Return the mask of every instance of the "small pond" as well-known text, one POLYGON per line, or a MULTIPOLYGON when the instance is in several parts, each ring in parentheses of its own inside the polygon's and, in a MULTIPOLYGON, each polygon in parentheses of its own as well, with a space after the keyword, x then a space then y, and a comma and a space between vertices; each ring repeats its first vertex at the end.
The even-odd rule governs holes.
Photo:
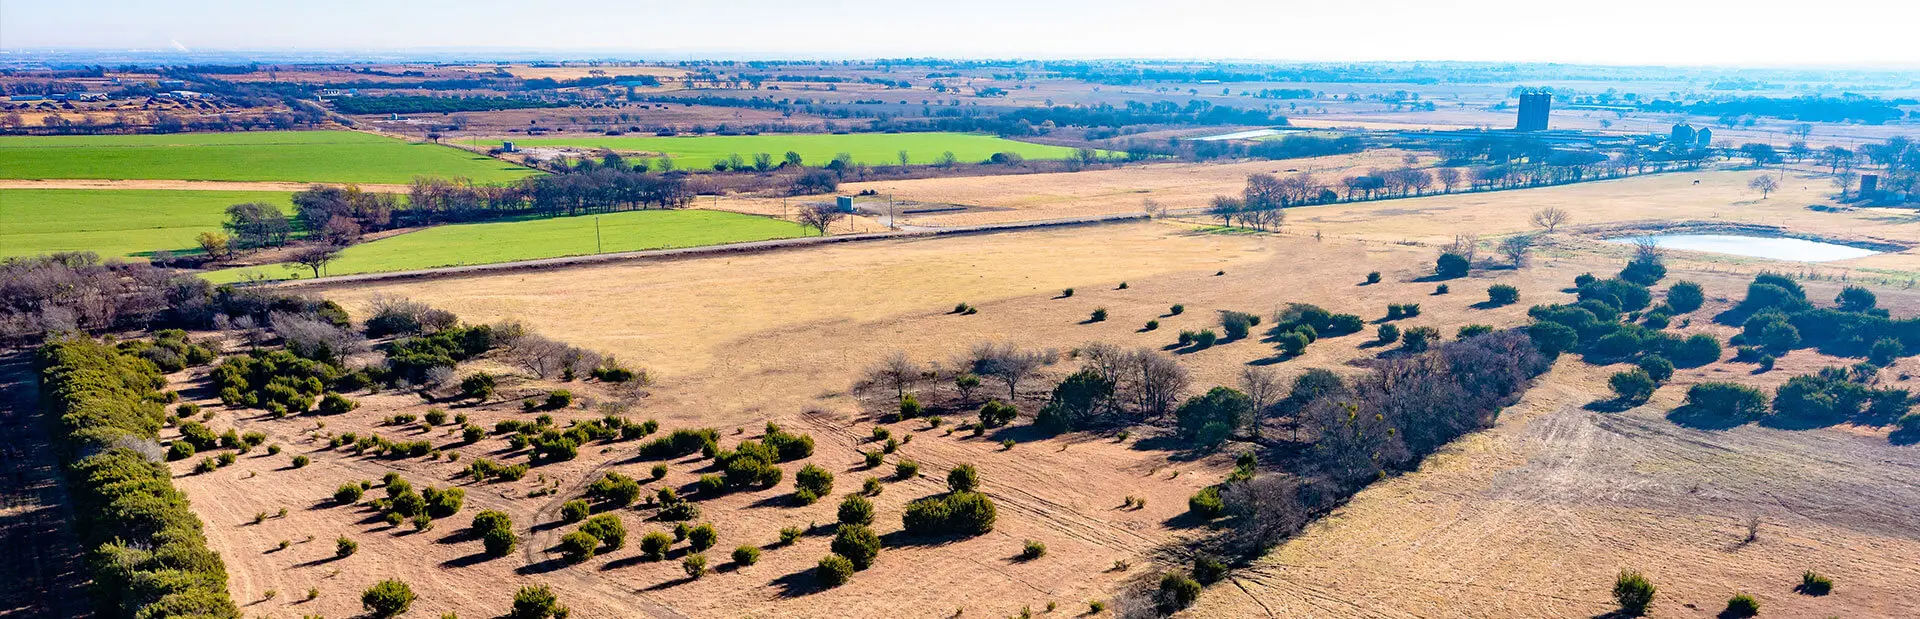
POLYGON ((1212 141, 1245 139, 1249 139, 1274 135, 1281 133, 1278 129, 1270 129, 1264 129, 1248 130, 1230 133, 1194 138, 1199 141, 1212 141))
POLYGON ((1859 258, 1882 253, 1874 250, 1795 238, 1751 236, 1727 234, 1658 234, 1641 237, 1624 237, 1604 239, 1608 242, 1630 244, 1641 238, 1651 238, 1658 247, 1669 249, 1707 252, 1781 260, 1808 262, 1823 262, 1859 258))

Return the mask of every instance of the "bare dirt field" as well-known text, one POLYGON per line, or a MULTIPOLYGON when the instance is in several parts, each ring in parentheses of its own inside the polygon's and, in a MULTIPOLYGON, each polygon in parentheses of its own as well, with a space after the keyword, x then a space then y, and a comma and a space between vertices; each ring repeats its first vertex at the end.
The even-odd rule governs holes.
MULTIPOLYGON (((1525 270, 1494 269, 1449 283, 1453 294, 1433 295, 1431 244, 1458 234, 1525 231, 1525 214, 1543 203, 1590 203, 1576 194, 1601 184, 1292 210, 1286 235, 1209 231, 1190 222, 1168 221, 847 244, 806 249, 318 289, 358 314, 374 294, 405 294, 479 322, 517 318, 545 334, 650 369, 657 382, 640 393, 571 382, 584 404, 553 413, 563 423, 612 411, 672 428, 718 427, 725 445, 758 435, 767 420, 816 437, 815 463, 837 474, 836 491, 852 489, 868 474, 860 464, 876 407, 848 392, 861 370, 895 349, 920 362, 947 361, 977 341, 1000 340, 1067 353, 1088 341, 1162 349, 1182 330, 1213 326, 1221 309, 1265 313, 1297 300, 1375 320, 1388 303, 1421 302, 1423 312, 1401 326, 1524 325, 1526 304, 1562 301, 1575 274, 1617 270, 1622 250, 1561 232, 1525 270), (1494 281, 1520 287, 1520 305, 1474 308, 1494 281), (960 301, 979 308, 974 316, 948 313, 960 301), (1367 271, 1383 271, 1384 283, 1360 286, 1367 271), (1109 321, 1087 322, 1093 308, 1108 309, 1109 321)), ((833 522, 833 500, 800 508, 781 499, 792 486, 701 500, 704 517, 721 531, 714 564, 739 543, 767 546, 761 564, 687 581, 676 562, 642 563, 635 547, 651 510, 623 510, 629 547, 572 567, 557 561, 557 508, 605 469, 648 478, 632 442, 592 443, 573 461, 537 467, 522 481, 478 484, 456 475, 470 458, 507 453, 498 436, 467 446, 443 432, 376 427, 383 416, 426 409, 419 397, 392 392, 362 397, 362 409, 326 419, 324 432, 375 431, 398 440, 425 436, 464 456, 457 462, 347 456, 310 437, 314 418, 272 420, 218 407, 213 426, 263 430, 289 452, 178 480, 192 498, 249 614, 350 616, 359 590, 384 577, 407 579, 421 595, 414 614, 496 615, 520 583, 551 583, 578 617, 668 616, 1002 616, 1055 602, 1072 615, 1150 569, 1154 549, 1199 532, 1180 527, 1185 497, 1231 468, 1224 455, 1193 461, 1129 440, 1080 435, 1042 440, 1017 426, 976 438, 915 421, 887 424, 928 477, 885 484, 875 525, 883 536, 899 531, 901 504, 940 489, 939 474, 956 462, 976 463, 1001 514, 993 533, 959 542, 887 547, 874 567, 839 589, 815 591, 806 572, 827 550, 825 536, 806 536, 793 548, 771 546, 780 527, 833 522), (418 485, 467 487, 467 508, 424 534, 387 526, 362 509, 332 506, 325 498, 342 482, 378 478, 393 469, 418 485), (488 560, 459 529, 481 508, 508 511, 524 541, 514 556, 488 560), (331 540, 344 534, 361 542, 359 554, 333 561, 331 540), (1025 538, 1046 542, 1050 552, 1034 562, 1015 559, 1025 538), (291 454, 312 455, 309 468, 288 469, 291 454), (1144 510, 1120 508, 1127 495, 1146 498, 1144 510)), ((1735 590, 1748 590, 1780 608, 1885 615, 1901 582, 1912 582, 1915 532, 1895 511, 1913 499, 1879 480, 1914 486, 1915 450, 1887 446, 1884 432, 1840 428, 1795 433, 1751 427, 1713 434, 1677 427, 1661 418, 1687 383, 1717 376, 1768 385, 1837 361, 1799 350, 1770 373, 1749 378, 1750 365, 1722 363, 1683 372, 1645 408, 1603 415, 1579 408, 1603 395, 1606 370, 1566 360, 1493 430, 1464 440, 1416 473, 1378 485, 1243 576, 1206 593, 1197 616, 1584 616, 1604 611, 1612 571, 1629 564, 1647 570, 1668 592, 1656 612, 1710 611, 1735 590), (1840 585, 1827 599, 1787 600, 1790 578, 1808 567, 1832 572, 1840 585), (1760 541, 1732 551, 1748 514, 1763 517, 1760 541)), ((1575 211, 1578 225, 1668 217, 1669 209, 1747 209, 1808 230, 1884 237, 1904 235, 1912 223, 1804 210, 1805 200, 1741 198, 1741 173, 1703 174, 1701 186, 1674 175, 1617 181, 1611 192, 1629 197, 1575 211)), ((1198 389, 1225 383, 1251 362, 1288 377, 1317 366, 1351 373, 1346 362, 1378 353, 1359 334, 1322 340, 1292 360, 1251 338, 1177 356, 1198 389)), ((1674 278, 1701 280, 1711 301, 1680 332, 1734 333, 1703 318, 1741 294, 1745 268, 1676 255, 1674 278)), ((558 384, 510 377, 499 402, 449 409, 483 424, 530 417, 515 402, 558 384)), ((660 485, 683 487, 707 469, 698 458, 677 461, 660 485)), ((1914 293, 1878 285, 1883 304, 1902 314, 1920 310, 1914 293)), ((1030 416, 1052 380, 1022 382, 1021 411, 1030 416)), ((1886 380, 1909 387, 1920 366, 1907 359, 1886 380)), ((1812 281, 1809 296, 1830 299, 1840 282, 1812 281)), ((1078 365, 1066 357, 1045 371, 1055 379, 1078 365)))

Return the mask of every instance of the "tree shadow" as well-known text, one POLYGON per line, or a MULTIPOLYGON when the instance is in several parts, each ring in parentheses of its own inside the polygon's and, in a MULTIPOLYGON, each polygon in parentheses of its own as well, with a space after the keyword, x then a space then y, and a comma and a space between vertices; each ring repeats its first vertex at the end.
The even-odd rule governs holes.
POLYGON ((443 568, 459 568, 472 566, 485 562, 494 558, 489 555, 486 552, 482 551, 445 561, 438 565, 443 568))
POLYGON ((1210 520, 1202 518, 1190 511, 1186 511, 1163 520, 1163 525, 1171 529, 1184 530, 1206 527, 1212 524, 1210 520))
POLYGON ((642 589, 644 591, 657 591, 667 589, 694 582, 696 579, 690 576, 685 576, 680 578, 661 582, 642 589))
POLYGON ((625 557, 609 561, 604 564, 598 569, 602 571, 614 570, 646 563, 657 562, 657 561, 648 559, 644 554, 638 554, 633 556, 625 557))
POLYGON ((1504 303, 1498 303, 1488 300, 1469 305, 1468 307, 1472 309, 1483 310, 1488 310, 1503 307, 1510 304, 1504 303))
POLYGON ((1704 430, 1727 430, 1744 425, 1752 420, 1715 414, 1696 406, 1682 406, 1669 412, 1665 417, 1671 422, 1688 428, 1704 430))
POLYGON ((475 530, 470 527, 463 527, 434 541, 439 544, 452 544, 479 540, 480 536, 475 530))
POLYGON ((1796 431, 1823 428, 1838 425, 1847 420, 1838 418, 1828 419, 1810 419, 1792 415, 1784 415, 1776 414, 1766 416, 1759 421, 1760 426, 1774 429, 1796 431))
POLYGON ((1614 610, 1594 615, 1590 619, 1631 619, 1644 616, 1644 613, 1636 613, 1621 609, 1614 610))
POLYGON ((800 507, 804 506, 792 493, 781 493, 761 498, 750 504, 749 507, 757 508, 770 507, 800 507))
POLYGON ((522 575, 539 575, 554 572, 571 564, 563 557, 554 557, 542 561, 516 568, 515 573, 522 575))
POLYGON ((293 566, 297 568, 313 567, 328 564, 345 559, 337 554, 335 555, 300 563, 293 566))
POLYGON ((777 594, 783 598, 793 598, 802 597, 823 591, 827 588, 814 573, 814 568, 806 568, 777 578, 769 583, 778 589, 777 594))
POLYGON ((1583 406, 1584 410, 1606 413, 1617 413, 1632 409, 1644 402, 1628 400, 1620 398, 1609 398, 1611 399, 1595 400, 1583 406))
POLYGON ((553 520, 547 522, 539 523, 532 525, 529 529, 529 533, 539 533, 559 528, 569 524, 562 520, 553 520))
POLYGON ((1130 448, 1134 450, 1147 451, 1155 451, 1167 453, 1168 460, 1175 462, 1189 462, 1202 459, 1213 452, 1213 450, 1195 446, 1183 439, 1171 434, 1143 438, 1134 442, 1130 448))

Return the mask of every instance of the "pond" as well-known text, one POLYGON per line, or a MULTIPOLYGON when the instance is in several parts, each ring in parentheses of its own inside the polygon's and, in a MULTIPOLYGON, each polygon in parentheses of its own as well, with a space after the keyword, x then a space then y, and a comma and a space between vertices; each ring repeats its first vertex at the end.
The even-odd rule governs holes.
POLYGON ((1248 130, 1231 133, 1194 138, 1199 141, 1212 141, 1245 139, 1249 139, 1274 135, 1281 133, 1278 129, 1270 129, 1264 129, 1248 130))
POLYGON ((1608 242, 1630 244, 1641 238, 1651 238, 1658 247, 1669 249, 1707 252, 1781 260, 1808 262, 1823 262, 1859 258, 1882 253, 1874 250, 1795 238, 1751 236, 1726 234, 1659 234, 1642 237, 1625 237, 1604 239, 1608 242))

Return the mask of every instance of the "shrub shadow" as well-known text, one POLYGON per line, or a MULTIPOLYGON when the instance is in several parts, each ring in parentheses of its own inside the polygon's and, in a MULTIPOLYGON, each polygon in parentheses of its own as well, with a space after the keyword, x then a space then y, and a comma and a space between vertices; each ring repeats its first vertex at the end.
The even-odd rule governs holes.
POLYGON ((442 562, 438 565, 443 568, 457 568, 468 567, 485 562, 493 558, 482 551, 442 562))
POLYGON ((570 565, 564 557, 556 557, 516 568, 515 573, 522 575, 536 575, 550 573, 570 565))
POLYGON ((792 598, 801 597, 823 591, 828 588, 821 584, 813 572, 813 568, 805 568, 799 571, 782 576, 768 583, 778 589, 778 596, 785 598, 792 598))
POLYGON ((1730 418, 1714 414, 1694 406, 1682 406, 1671 411, 1666 415, 1667 419, 1675 424, 1694 429, 1707 430, 1727 430, 1744 425, 1751 420, 1744 419, 1730 418))

